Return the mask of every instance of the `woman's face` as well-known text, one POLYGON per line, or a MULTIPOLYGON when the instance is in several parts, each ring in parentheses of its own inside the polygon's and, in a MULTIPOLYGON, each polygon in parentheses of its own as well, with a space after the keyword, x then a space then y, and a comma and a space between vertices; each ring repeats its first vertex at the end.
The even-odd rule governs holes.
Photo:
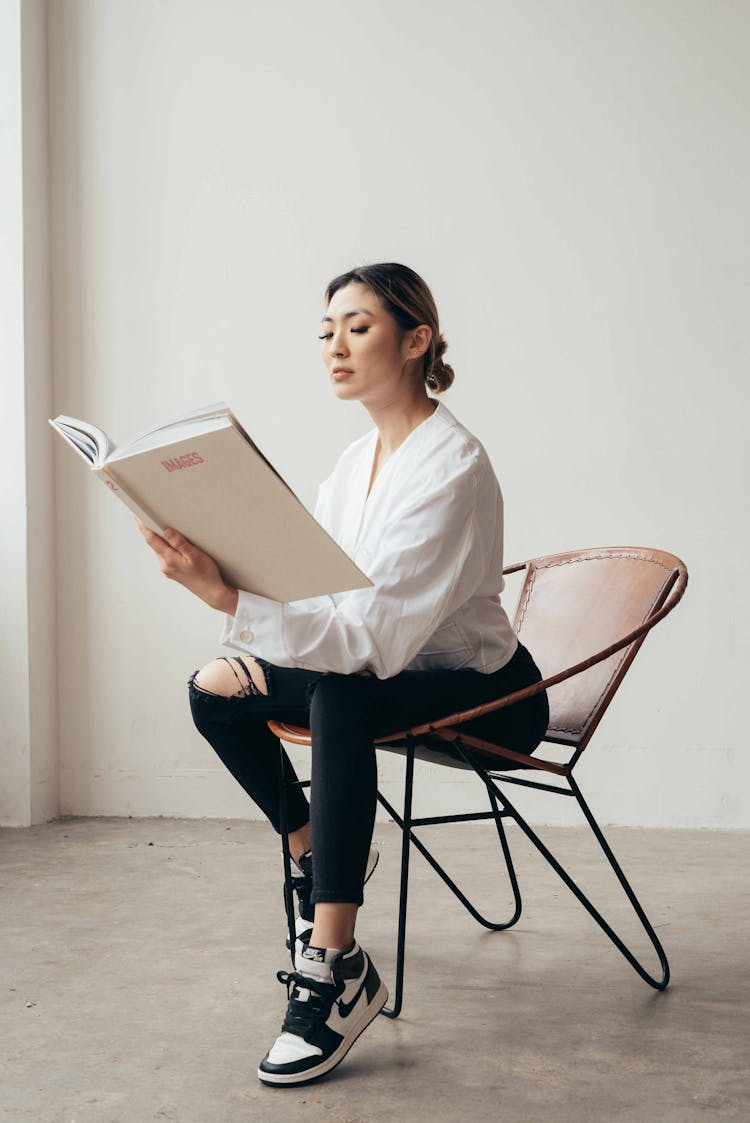
POLYGON ((331 299, 322 321, 321 336, 321 353, 338 398, 356 400, 375 407, 385 406, 413 392, 413 381, 420 363, 414 361, 420 343, 414 344, 414 337, 420 332, 419 328, 402 334, 396 322, 382 304, 378 296, 361 283, 352 283, 336 291, 331 299))

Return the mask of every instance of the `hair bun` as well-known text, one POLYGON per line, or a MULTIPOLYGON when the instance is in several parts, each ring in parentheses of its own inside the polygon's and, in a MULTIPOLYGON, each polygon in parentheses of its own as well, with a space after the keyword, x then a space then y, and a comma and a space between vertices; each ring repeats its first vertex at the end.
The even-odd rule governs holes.
POLYGON ((451 366, 438 359, 433 364, 426 378, 426 382, 429 388, 435 392, 439 393, 448 389, 454 381, 454 372, 451 366))
POLYGON ((439 393, 448 389, 454 381, 454 372, 451 366, 443 362, 442 357, 447 348, 447 342, 441 333, 435 347, 432 362, 425 376, 425 380, 429 388, 435 392, 439 393))

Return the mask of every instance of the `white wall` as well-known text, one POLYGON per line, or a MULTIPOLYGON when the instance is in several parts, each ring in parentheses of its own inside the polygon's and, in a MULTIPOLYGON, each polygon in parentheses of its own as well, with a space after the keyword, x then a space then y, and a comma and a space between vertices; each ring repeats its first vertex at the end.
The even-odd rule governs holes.
POLYGON ((21 0, 24 181, 24 295, 27 569, 27 624, 29 639, 28 688, 31 755, 31 822, 44 822, 58 814, 59 771, 55 551, 55 493, 53 453, 48 422, 53 401, 51 335, 50 231, 47 60, 47 0, 21 0))
POLYGON ((17 4, 0 4, 0 147, 0 261, 0 373, 3 411, 7 430, 0 444, 0 510, 3 532, 0 536, 2 622, 0 691, 5 720, 0 725, 0 822, 23 825, 29 822, 30 794, 27 677, 28 655, 24 598, 19 598, 19 590, 24 593, 26 579, 24 459, 24 425, 23 250, 22 195, 23 189, 21 99, 21 50, 20 15, 17 4))
MULTIPOLYGON (((225 397, 306 504, 344 444, 371 426, 364 409, 333 399, 315 341, 326 280, 357 262, 400 259, 423 273, 435 292, 458 380, 443 400, 486 444, 505 492, 507 561, 582 546, 637 543, 669 549, 686 560, 692 581, 681 606, 647 641, 577 773, 605 820, 633 825, 748 827, 748 768, 741 739, 747 656, 746 507, 748 94, 747 5, 573 1, 567 3, 403 2, 263 5, 240 2, 69 0, 50 7, 51 152, 53 181, 54 410, 88 418, 121 440, 172 413, 225 397)), ((61 811, 76 814, 256 815, 191 723, 185 685, 190 672, 218 654, 219 616, 163 577, 128 513, 57 447, 61 811)), ((443 809, 454 796, 469 807, 475 792, 451 771, 425 768, 418 806, 443 809)), ((380 765, 384 789, 394 796, 400 761, 380 765)), ((563 822, 569 803, 558 809, 532 806, 532 815, 563 822)))
POLYGON ((54 818, 58 811, 58 770, 54 532, 54 487, 48 418, 52 400, 50 337, 49 189, 47 127, 46 3, 42 0, 0 0, 0 305, 0 386, 3 432, 0 444, 0 705, 0 824, 24 826, 54 818))

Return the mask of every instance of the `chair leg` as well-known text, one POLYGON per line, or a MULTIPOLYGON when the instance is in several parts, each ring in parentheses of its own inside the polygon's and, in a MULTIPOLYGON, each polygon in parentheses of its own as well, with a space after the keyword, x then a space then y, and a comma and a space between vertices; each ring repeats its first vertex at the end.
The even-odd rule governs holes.
MULTIPOLYGON (((502 821, 504 813, 498 806, 494 793, 487 784, 488 793, 514 899, 514 911, 508 920, 501 922, 492 922, 482 915, 461 890, 425 845, 412 831, 408 832, 410 840, 471 915, 483 926, 494 931, 506 930, 516 924, 521 915, 522 901, 513 863, 502 821)), ((386 799, 378 792, 378 798, 382 805, 397 824, 405 831, 404 821, 386 799)))
POLYGON ((411 820, 415 747, 414 739, 407 736, 406 769, 403 820, 394 815, 402 829, 401 867, 397 948, 396 979, 394 999, 392 1007, 384 1006, 380 1012, 385 1016, 394 1019, 399 1016, 402 1006, 405 950, 406 921, 411 828, 411 820))
POLYGON ((669 983, 670 973, 668 961, 663 948, 653 928, 606 840, 600 828, 573 778, 568 774, 567 780, 604 854, 617 877, 646 933, 658 957, 662 971, 660 979, 651 975, 643 966, 553 855, 500 789, 492 778, 472 760, 471 755, 463 746, 457 746, 462 754, 489 787, 491 785, 505 810, 517 823, 527 837, 564 882, 638 974, 650 985, 657 990, 664 990, 669 983))
POLYGON ((520 892, 502 820, 503 812, 491 787, 487 783, 487 790, 514 898, 514 912, 509 920, 498 923, 491 922, 481 915, 412 830, 412 807, 415 742, 407 737, 406 768, 403 818, 378 791, 378 799, 402 831, 401 866, 395 995, 392 1007, 385 1007, 380 1011, 386 1017, 397 1018, 402 1008, 405 952, 405 942, 410 843, 414 844, 427 861, 475 919, 491 930, 504 930, 515 924, 521 916, 522 903, 520 892))
POLYGON ((493 790, 487 785, 487 791, 495 817, 496 826, 506 864, 506 868, 513 893, 515 906, 514 913, 509 921, 499 924, 489 924, 477 915, 478 919, 494 930, 502 930, 510 928, 520 919, 522 908, 521 896, 509 846, 502 821, 502 813, 493 790))
POLYGON ((602 927, 625 957, 644 980, 656 989, 664 990, 670 981, 670 970, 666 954, 648 918, 603 834, 574 779, 569 775, 568 781, 582 810, 614 872, 617 877, 658 956, 662 970, 662 978, 658 981, 647 972, 605 921, 599 921, 602 927))
POLYGON ((280 741, 280 754, 279 815, 281 831, 284 875, 284 902, 287 919, 291 960, 294 968, 296 935, 293 891, 291 877, 291 858, 288 840, 288 826, 286 796, 286 786, 284 782, 284 767, 283 756, 284 750, 280 741))

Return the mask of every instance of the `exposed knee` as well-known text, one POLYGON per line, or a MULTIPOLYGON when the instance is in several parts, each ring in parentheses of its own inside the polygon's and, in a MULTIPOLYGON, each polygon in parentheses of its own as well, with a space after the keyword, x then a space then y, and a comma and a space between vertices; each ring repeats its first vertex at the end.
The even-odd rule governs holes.
POLYGON ((243 661, 250 674, 249 678, 238 659, 227 657, 214 660, 205 665, 195 676, 194 685, 207 692, 224 697, 242 697, 252 694, 268 694, 268 688, 263 668, 251 657, 244 657, 243 661))

